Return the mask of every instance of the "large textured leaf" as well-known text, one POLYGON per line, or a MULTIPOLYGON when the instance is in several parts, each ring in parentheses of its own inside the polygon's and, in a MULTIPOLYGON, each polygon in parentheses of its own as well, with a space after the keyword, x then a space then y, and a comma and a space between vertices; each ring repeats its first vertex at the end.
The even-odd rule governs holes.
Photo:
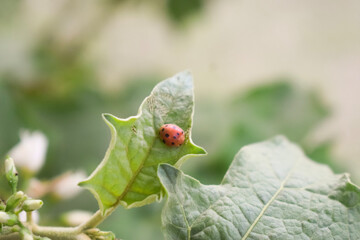
POLYGON ((166 239, 212 239, 216 240, 225 239, 327 239, 360 239, 360 188, 351 183, 347 175, 335 175, 327 166, 318 164, 306 158, 301 150, 283 137, 277 137, 271 140, 247 146, 239 151, 220 185, 204 185, 171 166, 164 164, 160 165, 158 172, 159 177, 168 194, 168 200, 163 212, 162 219, 166 239))
POLYGON ((90 190, 98 200, 102 212, 105 213, 107 209, 119 203, 127 208, 141 206, 152 202, 160 197, 161 187, 160 183, 157 177, 157 168, 159 163, 166 163, 179 165, 187 157, 198 154, 205 154, 205 150, 193 144, 191 137, 191 129, 194 104, 192 75, 188 72, 183 72, 158 84, 153 90, 150 96, 145 99, 141 105, 137 116, 125 119, 121 119, 109 114, 102 115, 111 130, 112 136, 110 145, 102 162, 86 181, 80 182, 80 185, 90 190), (186 139, 184 144, 180 147, 169 147, 162 143, 158 135, 160 127, 166 123, 173 123, 181 127, 186 132, 186 139))

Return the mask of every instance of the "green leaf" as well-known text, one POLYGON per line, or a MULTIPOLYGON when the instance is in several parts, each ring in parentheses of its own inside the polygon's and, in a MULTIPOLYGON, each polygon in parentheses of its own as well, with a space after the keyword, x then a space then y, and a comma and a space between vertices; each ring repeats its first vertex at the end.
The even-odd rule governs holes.
POLYGON ((162 215, 165 239, 237 239, 360 239, 360 188, 350 182, 348 175, 335 175, 328 167, 309 160, 298 147, 283 137, 277 137, 271 140, 247 146, 239 151, 220 185, 204 185, 169 165, 161 164, 158 170, 158 175, 168 195, 168 199, 162 215))
POLYGON ((92 192, 98 201, 103 214, 110 208, 118 204, 122 204, 125 208, 138 207, 150 203, 161 197, 161 185, 157 177, 157 168, 159 163, 167 163, 178 166, 187 158, 196 155, 206 154, 205 150, 195 145, 191 139, 191 129, 194 105, 193 86, 192 75, 188 72, 183 72, 158 84, 153 90, 150 96, 145 99, 141 105, 137 116, 125 119, 121 119, 109 114, 104 114, 103 117, 110 128, 112 136, 110 145, 102 162, 89 178, 79 184, 92 192), (158 136, 160 127, 166 123, 172 123, 177 125, 184 130, 186 137, 185 143, 180 147, 170 147, 165 145, 158 136))

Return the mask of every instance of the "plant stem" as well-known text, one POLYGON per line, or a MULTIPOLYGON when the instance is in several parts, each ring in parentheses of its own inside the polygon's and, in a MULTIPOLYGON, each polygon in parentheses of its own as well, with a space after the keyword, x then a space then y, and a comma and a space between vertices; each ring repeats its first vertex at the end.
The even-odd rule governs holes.
MULTIPOLYGON (((90 240, 90 237, 83 232, 88 229, 94 228, 106 219, 117 207, 117 205, 114 206, 106 211, 105 215, 102 215, 101 210, 96 211, 93 216, 84 223, 76 227, 57 227, 39 226, 33 222, 32 212, 27 212, 27 219, 25 225, 33 234, 38 236, 51 238, 53 240, 90 240)), ((3 233, 8 233, 0 236, 0 240, 12 240, 10 239, 19 240, 21 236, 17 233, 12 233, 11 230, 6 228, 7 229, 3 229, 3 233)), ((21 224, 21 226, 25 227, 21 224)))
MULTIPOLYGON (((69 228, 52 227, 40 227, 35 231, 33 228, 33 233, 36 235, 44 237, 48 237, 52 239, 53 240, 90 240, 90 239, 87 235, 83 233, 77 234, 70 234, 72 233, 66 231, 69 228), (65 236, 64 231, 68 233, 69 234, 65 236)), ((19 234, 20 233, 10 233, 12 234, 0 235, 0 240, 20 240, 21 238, 19 234)))
POLYGON ((32 219, 31 212, 27 213, 27 223, 28 227, 32 230, 33 234, 41 236, 48 237, 55 240, 59 239, 60 240, 89 240, 90 238, 85 234, 83 232, 88 229, 94 228, 102 222, 115 210, 117 206, 114 206, 107 211, 105 215, 102 215, 101 211, 99 210, 88 220, 82 224, 77 227, 53 227, 39 226, 33 223, 32 219))
MULTIPOLYGON (((33 222, 32 212, 27 212, 27 219, 25 224, 28 229, 35 235, 44 237, 48 237, 54 240, 90 240, 89 236, 84 233, 85 230, 97 227, 101 223, 116 209, 119 204, 117 204, 106 211, 107 212, 103 215, 100 210, 94 213, 92 217, 82 224, 76 227, 57 227, 39 226, 33 222)), ((12 239, 19 240, 20 238, 19 234, 15 233, 16 234, 1 235, 0 240, 8 240, 12 239)))
MULTIPOLYGON (((61 239, 74 240, 79 239, 80 232, 78 232, 76 228, 68 227, 52 227, 38 226, 34 224, 33 224, 29 226, 35 236, 36 235, 47 237, 48 237, 55 240, 57 239, 61 239)), ((82 237, 81 239, 87 239, 82 237)))
POLYGON ((14 184, 12 186, 12 194, 15 194, 17 191, 17 186, 18 185, 14 184))
POLYGON ((101 223, 106 217, 102 215, 101 211, 99 210, 96 212, 95 212, 91 218, 82 224, 77 227, 80 232, 87 229, 95 227, 101 223))
POLYGON ((84 223, 78 226, 77 228, 79 232, 83 232, 85 230, 96 227, 106 219, 117 207, 117 205, 114 206, 106 211, 105 215, 102 215, 101 211, 99 210, 96 212, 94 214, 91 218, 84 223))
POLYGON ((26 212, 26 222, 31 225, 33 225, 33 221, 32 212, 26 212))

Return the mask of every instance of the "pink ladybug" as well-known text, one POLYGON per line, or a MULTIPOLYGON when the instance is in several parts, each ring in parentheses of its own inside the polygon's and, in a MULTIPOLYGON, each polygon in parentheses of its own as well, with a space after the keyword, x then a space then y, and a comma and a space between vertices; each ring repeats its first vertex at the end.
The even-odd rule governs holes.
POLYGON ((169 146, 173 146, 177 147, 181 146, 184 142, 185 138, 184 131, 178 126, 174 124, 166 124, 162 126, 161 127, 159 132, 160 136, 160 137, 163 142, 164 143, 169 146))

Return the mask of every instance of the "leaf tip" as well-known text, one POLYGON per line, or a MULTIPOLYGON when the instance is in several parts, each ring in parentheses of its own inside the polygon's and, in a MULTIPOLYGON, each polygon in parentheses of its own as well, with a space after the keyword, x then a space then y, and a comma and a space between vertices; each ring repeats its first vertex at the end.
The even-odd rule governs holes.
POLYGON ((192 82, 193 80, 193 75, 191 69, 187 69, 181 72, 181 73, 186 76, 190 78, 192 82))
POLYGON ((172 79, 174 81, 179 81, 185 83, 192 88, 193 86, 193 75, 191 71, 189 70, 185 70, 183 71, 178 73, 170 79, 172 79))
POLYGON ((105 122, 110 123, 114 122, 116 119, 117 118, 113 115, 109 113, 104 113, 102 114, 102 118, 103 118, 105 122))
POLYGON ((204 155, 204 156, 208 154, 206 150, 203 148, 199 146, 195 145, 196 154, 203 155, 204 155))
POLYGON ((185 69, 183 70, 182 71, 177 73, 175 76, 178 75, 182 75, 187 76, 185 75, 192 76, 192 70, 190 69, 185 69))
POLYGON ((81 181, 76 184, 80 187, 81 187, 85 188, 87 184, 87 179, 82 181, 81 181))
POLYGON ((277 135, 271 139, 272 142, 276 144, 280 144, 285 142, 289 142, 289 140, 283 135, 277 135))

